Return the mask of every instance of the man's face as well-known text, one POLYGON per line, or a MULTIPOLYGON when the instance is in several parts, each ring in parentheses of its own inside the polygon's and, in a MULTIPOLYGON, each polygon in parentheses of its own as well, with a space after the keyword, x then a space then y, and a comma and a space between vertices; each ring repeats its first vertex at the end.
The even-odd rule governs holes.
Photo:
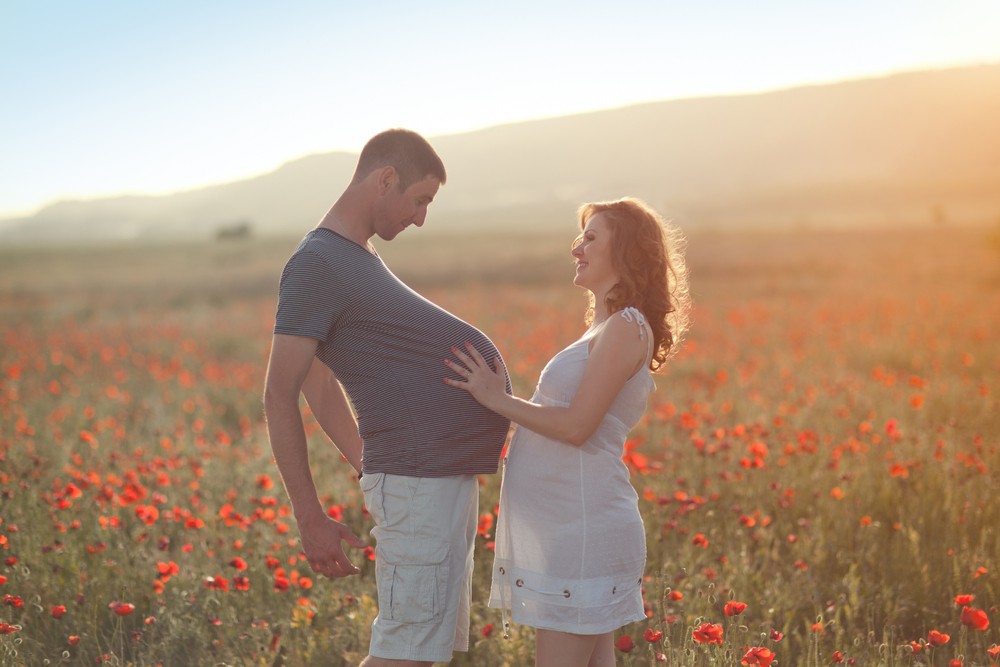
POLYGON ((396 186, 392 186, 388 192, 380 199, 376 210, 375 233, 384 240, 391 240, 410 225, 423 226, 426 217, 427 208, 434 198, 440 186, 439 180, 433 176, 428 176, 422 180, 412 184, 402 191, 396 186))

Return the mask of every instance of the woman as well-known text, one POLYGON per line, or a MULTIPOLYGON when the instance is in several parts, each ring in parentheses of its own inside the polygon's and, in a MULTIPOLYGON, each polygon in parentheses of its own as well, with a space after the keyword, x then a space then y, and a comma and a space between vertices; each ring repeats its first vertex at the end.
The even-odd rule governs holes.
POLYGON ((645 532, 628 471, 621 459, 626 436, 645 410, 647 395, 655 386, 651 376, 674 351, 686 327, 689 302, 680 235, 644 202, 627 197, 617 201, 585 204, 578 212, 582 233, 571 247, 576 263, 575 284, 591 292, 584 336, 548 361, 530 401, 506 394, 506 377, 498 359, 491 365, 473 349, 453 350, 460 363, 445 361, 461 378, 444 380, 471 393, 479 403, 520 425, 508 449, 501 492, 490 606, 503 608, 506 631, 508 610, 515 622, 536 627, 536 667, 610 666, 615 663, 613 633, 622 625, 645 618, 641 587, 645 561, 645 532))

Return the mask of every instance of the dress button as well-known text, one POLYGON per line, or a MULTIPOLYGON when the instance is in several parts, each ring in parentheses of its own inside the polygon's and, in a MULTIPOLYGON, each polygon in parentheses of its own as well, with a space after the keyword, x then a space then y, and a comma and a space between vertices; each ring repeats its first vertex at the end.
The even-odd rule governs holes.
POLYGON ((612 593, 613 595, 616 594, 617 586, 613 586, 612 593))
POLYGON ((522 579, 517 579, 515 583, 516 586, 519 587, 523 587, 524 583, 522 579))
POLYGON ((501 567, 498 568, 500 574, 502 575, 506 574, 505 569, 505 568, 501 566, 501 567))
POLYGON ((571 597, 571 592, 568 590, 564 590, 564 597, 568 599, 569 598, 571 597))

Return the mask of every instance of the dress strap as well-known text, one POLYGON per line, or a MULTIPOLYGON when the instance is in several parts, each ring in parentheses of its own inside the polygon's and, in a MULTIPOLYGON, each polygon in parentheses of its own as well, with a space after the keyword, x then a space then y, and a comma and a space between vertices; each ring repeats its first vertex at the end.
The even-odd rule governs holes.
MULTIPOLYGON (((640 339, 646 339, 646 329, 647 325, 646 320, 642 312, 635 307, 629 306, 620 311, 621 316, 628 322, 636 322, 639 327, 639 331, 640 339)), ((646 359, 651 356, 652 335, 647 341, 646 359)))

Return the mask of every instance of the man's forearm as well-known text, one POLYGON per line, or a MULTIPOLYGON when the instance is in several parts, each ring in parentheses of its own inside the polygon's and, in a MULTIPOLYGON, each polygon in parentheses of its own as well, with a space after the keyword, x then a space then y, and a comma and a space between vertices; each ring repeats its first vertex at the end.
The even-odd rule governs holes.
POLYGON ((272 452, 295 515, 298 522, 313 518, 317 515, 325 515, 317 491, 310 467, 306 437, 297 401, 291 405, 277 399, 265 401, 265 413, 272 452))

